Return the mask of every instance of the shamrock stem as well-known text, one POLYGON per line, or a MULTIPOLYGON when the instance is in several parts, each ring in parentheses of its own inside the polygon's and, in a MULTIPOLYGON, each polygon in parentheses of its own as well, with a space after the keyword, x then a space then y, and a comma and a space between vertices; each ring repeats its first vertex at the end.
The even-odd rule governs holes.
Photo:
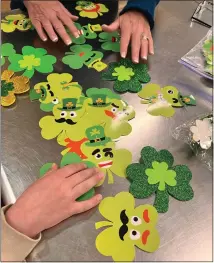
POLYGON ((107 170, 108 178, 108 184, 113 184, 114 182, 114 180, 112 172, 109 170, 107 170))
POLYGON ((169 195, 167 191, 165 190, 166 191, 161 191, 157 190, 155 199, 154 206, 156 208, 159 213, 164 213, 168 211, 169 201, 169 195))
POLYGON ((101 222, 96 222, 95 225, 96 230, 97 229, 107 226, 112 226, 112 222, 106 221, 99 221, 101 222))

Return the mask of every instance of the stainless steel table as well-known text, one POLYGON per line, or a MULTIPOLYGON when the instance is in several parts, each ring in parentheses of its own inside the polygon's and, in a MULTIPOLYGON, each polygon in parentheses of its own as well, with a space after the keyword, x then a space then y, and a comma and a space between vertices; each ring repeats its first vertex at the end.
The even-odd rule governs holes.
MULTIPOLYGON (((212 109, 212 83, 198 76, 177 63, 178 59, 197 43, 206 33, 208 29, 198 24, 190 25, 190 17, 198 4, 192 1, 161 1, 156 13, 156 25, 154 30, 155 54, 150 60, 150 71, 153 82, 162 85, 175 85, 187 94, 193 94, 197 100, 197 106, 176 110, 176 115, 169 120, 162 117, 153 117, 147 114, 145 105, 141 105, 137 95, 127 93, 122 97, 135 107, 137 117, 132 121, 133 131, 129 136, 122 139, 117 143, 118 147, 125 147, 133 153, 133 161, 138 162, 141 148, 150 145, 160 149, 165 148, 172 152, 175 158, 176 164, 188 164, 193 174, 192 184, 195 194, 194 199, 185 203, 170 199, 170 208, 168 212, 159 216, 158 228, 161 236, 161 244, 159 250, 151 254, 136 249, 136 261, 211 261, 212 255, 212 174, 193 154, 188 146, 173 139, 170 133, 174 128, 182 123, 208 111, 212 109)), ((59 162, 61 158, 60 153, 62 149, 55 140, 47 141, 41 137, 38 123, 41 117, 45 115, 39 108, 38 103, 31 103, 28 96, 19 96, 16 106, 10 109, 2 109, 2 163, 9 183, 3 189, 3 196, 7 191, 7 186, 11 187, 12 193, 17 197, 31 184, 37 179, 39 169, 45 162, 52 161, 59 162)), ((95 229, 94 223, 102 218, 96 208, 86 213, 71 218, 44 233, 43 239, 27 259, 33 261, 102 261, 111 260, 111 258, 106 258, 99 254, 95 247, 95 240, 98 233, 95 229)), ((57 56, 58 61, 55 67, 55 72, 70 72, 79 83, 86 89, 90 87, 103 87, 112 88, 112 83, 101 81, 98 73, 92 70, 83 69, 79 71, 71 70, 59 61, 67 48, 61 43, 42 43, 34 32, 23 34, 19 33, 3 34, 3 42, 12 42, 18 51, 25 45, 33 45, 37 47, 44 47, 57 56)), ((114 195, 121 191, 128 191, 128 181, 117 177, 114 185, 105 185, 99 189, 104 197, 114 195)), ((38 82, 44 81, 47 76, 36 74, 31 82, 31 86, 38 82)), ((115 55, 106 52, 104 61, 109 62, 115 60, 115 55)), ((154 196, 146 200, 136 200, 137 205, 147 203, 152 204, 154 196)))

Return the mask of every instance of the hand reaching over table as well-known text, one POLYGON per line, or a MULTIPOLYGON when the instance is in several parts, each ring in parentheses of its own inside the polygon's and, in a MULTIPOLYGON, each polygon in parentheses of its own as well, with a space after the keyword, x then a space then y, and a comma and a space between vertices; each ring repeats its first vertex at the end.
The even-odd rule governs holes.
POLYGON ((40 37, 43 41, 47 41, 47 35, 54 42, 58 41, 57 33, 61 37, 65 44, 69 45, 72 43, 71 39, 66 31, 65 26, 69 29, 72 35, 77 38, 79 37, 80 33, 76 27, 75 28, 74 22, 79 18, 71 14, 58 0, 54 1, 32 1, 24 0, 24 4, 28 11, 29 16, 32 22, 40 37))
POLYGON ((139 58, 144 59, 142 60, 147 60, 148 54, 154 54, 153 38, 151 34, 150 25, 147 19, 141 12, 135 11, 128 11, 122 15, 117 19, 109 26, 103 24, 103 31, 109 32, 120 31, 121 36, 120 49, 121 57, 125 58, 127 54, 129 44, 131 44, 131 51, 132 61, 135 63, 139 63, 139 58))

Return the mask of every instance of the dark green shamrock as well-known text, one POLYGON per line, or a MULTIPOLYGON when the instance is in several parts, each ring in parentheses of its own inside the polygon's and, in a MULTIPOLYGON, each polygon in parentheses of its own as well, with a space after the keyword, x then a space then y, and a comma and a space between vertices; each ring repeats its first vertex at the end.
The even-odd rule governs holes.
POLYGON ((142 84, 140 83, 146 83, 150 81, 150 77, 148 73, 148 68, 146 64, 136 64, 132 63, 132 61, 128 59, 122 59, 118 62, 114 62, 110 63, 108 68, 107 71, 102 73, 102 79, 105 80, 115 81, 114 85, 114 89, 118 92, 123 93, 129 91, 135 93, 139 92, 142 88, 142 84))
POLYGON ((106 32, 103 32, 99 34, 99 42, 103 42, 102 46, 101 44, 102 49, 111 51, 116 52, 120 52, 120 36, 118 32, 116 30, 115 32, 109 32, 111 33, 106 32))
POLYGON ((8 96, 9 92, 10 91, 14 90, 14 87, 12 82, 6 82, 5 80, 1 80, 1 96, 4 97, 8 96))
MULTIPOLYGON (((82 160, 77 154, 73 153, 68 153, 63 156, 63 157, 60 164, 60 167, 63 167, 70 164, 73 164, 82 162, 86 164, 88 168, 96 167, 96 165, 91 162, 87 161, 82 161, 82 160)), ((93 197, 95 193, 95 192, 94 188, 93 188, 89 190, 89 191, 78 198, 77 201, 82 201, 87 200, 93 197)), ((52 167, 54 163, 45 163, 40 169, 40 174, 39 178, 43 177, 52 167)))
POLYGON ((193 189, 190 185, 190 181, 192 178, 192 173, 186 165, 179 165, 173 166, 174 160, 173 156, 169 151, 165 150, 157 151, 153 148, 149 146, 142 148, 141 155, 141 159, 139 163, 132 164, 127 167, 126 173, 128 179, 131 183, 129 191, 135 198, 143 199, 148 197, 155 193, 156 197, 155 198, 154 205, 159 213, 163 213, 168 211, 169 201, 169 195, 180 201, 187 201, 192 199, 194 195, 193 189))

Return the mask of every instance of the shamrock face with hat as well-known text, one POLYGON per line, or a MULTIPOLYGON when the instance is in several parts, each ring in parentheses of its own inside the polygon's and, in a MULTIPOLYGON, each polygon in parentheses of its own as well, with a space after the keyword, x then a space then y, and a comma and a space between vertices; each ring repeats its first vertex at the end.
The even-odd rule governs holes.
POLYGON ((86 116, 85 112, 85 108, 81 105, 77 105, 78 99, 76 98, 64 98, 60 104, 54 106, 53 111, 53 116, 45 116, 40 120, 39 124, 42 129, 41 133, 43 138, 48 139, 52 139, 59 136, 59 137, 63 135, 65 138, 60 138, 60 141, 68 137, 75 140, 79 140, 83 138, 85 129, 89 126, 86 116))
MULTIPOLYGON (((105 131, 103 126, 96 125, 86 129, 85 134, 88 140, 81 145, 81 151, 87 158, 86 160, 93 163, 105 173, 105 175, 108 175, 108 183, 110 184, 114 183, 113 173, 120 177, 125 177, 125 173, 126 167, 130 164, 132 160, 132 156, 130 152, 126 149, 122 149, 116 150, 115 148, 115 144, 110 138, 105 135, 105 131)), ((97 186, 103 184, 105 177, 104 178, 97 186)))

